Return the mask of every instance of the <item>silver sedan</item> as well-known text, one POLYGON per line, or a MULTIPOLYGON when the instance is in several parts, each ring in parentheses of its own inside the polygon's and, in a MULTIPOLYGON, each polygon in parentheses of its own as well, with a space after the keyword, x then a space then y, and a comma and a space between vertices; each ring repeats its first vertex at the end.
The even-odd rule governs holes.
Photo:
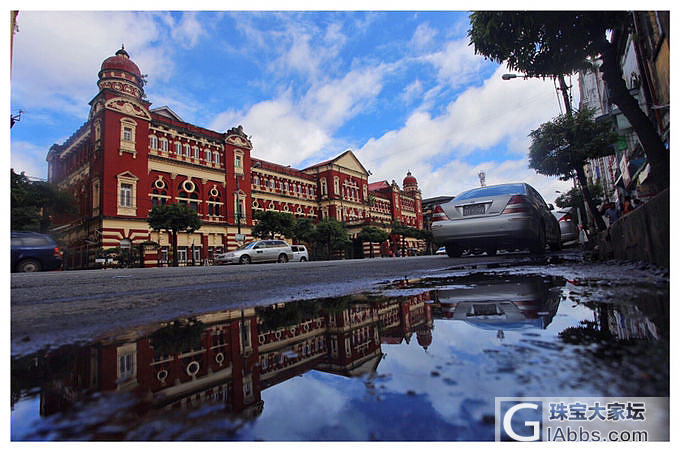
POLYGON ((550 211, 553 206, 548 206, 538 192, 527 183, 513 183, 476 188, 462 193, 449 202, 436 206, 433 211, 432 222, 432 231, 435 242, 444 246, 449 257, 459 257, 463 251, 480 248, 486 251, 488 255, 495 255, 498 249, 510 250, 528 248, 532 253, 543 254, 547 243, 554 251, 561 248, 560 229, 557 221, 550 211))

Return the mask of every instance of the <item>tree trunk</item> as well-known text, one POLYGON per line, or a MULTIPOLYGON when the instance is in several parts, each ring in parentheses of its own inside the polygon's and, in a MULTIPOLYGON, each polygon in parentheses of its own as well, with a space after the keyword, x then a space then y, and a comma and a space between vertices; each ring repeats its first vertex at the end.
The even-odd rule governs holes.
POLYGON ((171 230, 172 239, 173 257, 172 255, 173 263, 173 267, 178 267, 178 260, 177 239, 177 231, 173 230, 171 230))
POLYGON ((602 218, 600 213, 597 209, 593 202, 592 197, 587 185, 587 179, 584 171, 582 166, 577 165, 576 170, 577 177, 579 181, 584 198, 586 204, 592 215, 595 220, 596 226, 598 231, 602 231, 606 229, 606 226, 602 218))
POLYGON ((604 40, 600 45, 603 60, 602 69, 603 78, 607 85, 610 100, 619 107, 622 113, 628 120, 636 133, 645 152, 650 166, 650 181, 658 191, 669 186, 670 155, 652 122, 640 107, 637 101, 630 93, 623 79, 622 72, 617 60, 615 46, 604 40))

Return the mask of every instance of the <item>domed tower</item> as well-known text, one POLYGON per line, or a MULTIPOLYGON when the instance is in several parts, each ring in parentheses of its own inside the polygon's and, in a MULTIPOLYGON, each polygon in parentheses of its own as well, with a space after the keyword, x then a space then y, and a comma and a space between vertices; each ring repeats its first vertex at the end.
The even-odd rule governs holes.
POLYGON ((414 192, 418 191, 418 183, 416 179, 409 170, 406 176, 403 180, 403 190, 410 196, 414 196, 414 192))
POLYGON ((98 77, 99 92, 90 102, 89 126, 95 155, 99 163, 93 167, 91 175, 101 199, 99 212, 105 217, 134 218, 144 218, 147 212, 148 162, 147 162, 151 116, 149 109, 151 103, 144 99, 144 78, 139 68, 131 59, 127 51, 123 47, 102 62, 98 77))
POLYGON ((422 230, 423 226, 422 201, 421 193, 418 187, 418 183, 416 179, 409 170, 406 176, 403 180, 403 189, 405 194, 410 197, 414 200, 414 204, 416 215, 417 227, 422 230))
POLYGON ((123 46, 114 55, 104 60, 99 73, 98 86, 101 92, 106 88, 141 99, 144 94, 143 89, 144 83, 144 79, 138 66, 131 60, 129 55, 123 46))

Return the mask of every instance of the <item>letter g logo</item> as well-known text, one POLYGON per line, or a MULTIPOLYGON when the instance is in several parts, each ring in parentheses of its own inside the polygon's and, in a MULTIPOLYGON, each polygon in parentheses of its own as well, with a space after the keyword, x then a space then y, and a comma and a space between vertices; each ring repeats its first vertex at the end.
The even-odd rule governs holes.
POLYGON ((512 418, 517 411, 525 409, 530 409, 535 411, 539 411, 539 405, 534 403, 519 403, 509 408, 503 417, 503 428, 505 432, 512 440, 525 442, 530 441, 538 441, 540 438, 540 421, 525 421, 524 425, 533 429, 533 434, 529 436, 520 435, 513 430, 512 423, 512 418))

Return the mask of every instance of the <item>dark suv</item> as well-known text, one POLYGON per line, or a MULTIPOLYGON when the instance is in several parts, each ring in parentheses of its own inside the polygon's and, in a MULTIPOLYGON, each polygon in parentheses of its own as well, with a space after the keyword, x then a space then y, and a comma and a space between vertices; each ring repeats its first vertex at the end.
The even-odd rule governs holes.
POLYGON ((62 254, 54 240, 47 235, 34 232, 11 232, 11 267, 12 271, 23 272, 34 272, 44 270, 54 270, 61 269, 63 260, 62 254))

